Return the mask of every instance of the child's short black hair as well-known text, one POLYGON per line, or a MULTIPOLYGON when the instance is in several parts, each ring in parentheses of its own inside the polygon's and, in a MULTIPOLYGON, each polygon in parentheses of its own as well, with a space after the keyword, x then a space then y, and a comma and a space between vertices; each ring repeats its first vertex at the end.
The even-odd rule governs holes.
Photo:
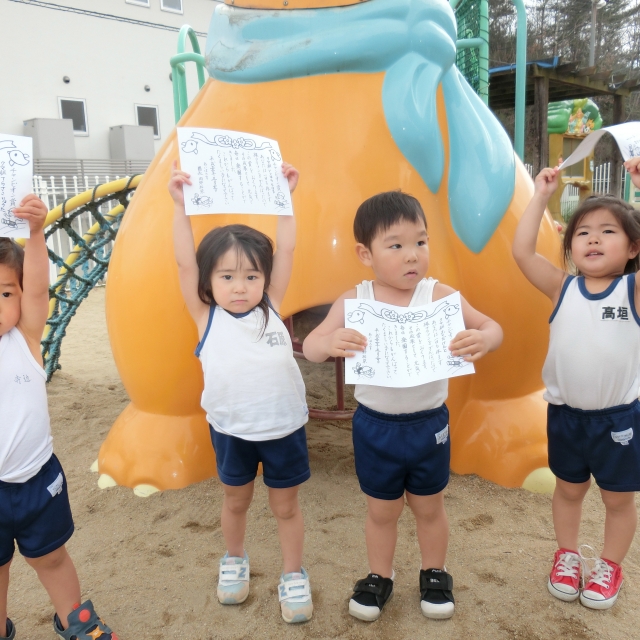
POLYGON ((18 278, 21 289, 23 285, 23 274, 24 252, 23 248, 15 242, 9 238, 0 238, 0 265, 4 265, 13 270, 16 274, 18 278))
POLYGON ((380 233, 385 231, 395 224, 403 220, 416 223, 422 221, 427 228, 427 222, 424 212, 418 200, 412 196, 397 190, 380 193, 364 201, 358 208, 354 221, 354 234, 356 241, 370 248, 372 240, 380 233))

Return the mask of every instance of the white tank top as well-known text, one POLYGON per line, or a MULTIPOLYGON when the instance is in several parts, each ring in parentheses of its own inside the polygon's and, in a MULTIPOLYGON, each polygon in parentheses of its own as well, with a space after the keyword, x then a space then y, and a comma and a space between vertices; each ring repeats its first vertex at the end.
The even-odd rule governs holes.
POLYGON ((206 412, 208 421, 216 431, 251 441, 261 441, 282 438, 303 426, 308 420, 304 383, 298 366, 294 359, 291 341, 285 325, 274 311, 270 309, 267 327, 262 335, 263 311, 257 308, 242 316, 236 317, 218 306, 211 308, 208 325, 195 353, 201 360, 204 376, 204 388, 200 404, 206 412))
POLYGON ((14 327, 0 338, 0 481, 14 483, 23 483, 33 477, 49 459, 53 452, 46 388, 46 373, 32 355, 25 339, 18 329, 14 327))
POLYGON ((582 410, 598 410, 630 403, 638 397, 640 364, 640 321, 634 304, 635 274, 617 278, 604 292, 591 295, 586 288, 584 278, 569 276, 565 282, 557 305, 550 319, 550 344, 542 374, 546 389, 544 399, 555 405, 565 404, 582 410))
MULTIPOLYGON (((361 404, 375 411, 388 414, 408 414, 440 407, 448 397, 448 379, 444 379, 418 386, 403 388, 394 388, 371 385, 356 385, 354 394, 357 401, 361 404)), ((432 278, 423 279, 416 285, 409 307, 427 304, 432 302, 433 290, 438 281, 432 278)), ((364 280, 361 284, 356 285, 357 299, 364 299, 375 300, 373 282, 364 280)))

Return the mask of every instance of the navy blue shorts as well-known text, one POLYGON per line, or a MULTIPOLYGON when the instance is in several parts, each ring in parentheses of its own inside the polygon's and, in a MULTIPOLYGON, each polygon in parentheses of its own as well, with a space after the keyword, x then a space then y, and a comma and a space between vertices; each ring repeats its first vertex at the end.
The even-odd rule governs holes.
POLYGON ((68 495, 65 475, 56 456, 52 455, 35 476, 23 483, 14 483, 0 482, 0 567, 10 561, 13 556, 15 540, 22 555, 29 558, 38 558, 48 554, 65 544, 73 534, 74 527, 68 495))
POLYGON ((263 464, 263 480, 266 486, 273 488, 288 488, 297 486, 310 478, 310 470, 305 428, 303 427, 282 438, 263 441, 250 441, 218 432, 210 426, 211 437, 215 452, 218 475, 223 484, 234 486, 242 486, 254 480, 257 475, 259 462, 263 464))
POLYGON ((353 438, 356 472, 362 491, 374 499, 393 500, 403 497, 405 490, 419 496, 433 495, 443 490, 449 482, 450 444, 448 423, 449 415, 445 404, 438 408, 409 414, 394 415, 379 413, 360 404, 353 418, 353 438))
POLYGON ((640 403, 636 400, 630 404, 618 406, 602 410, 582 410, 563 405, 548 404, 548 422, 547 426, 549 466, 554 475, 567 482, 584 483, 593 475, 599 487, 605 490, 623 492, 640 491, 640 403))

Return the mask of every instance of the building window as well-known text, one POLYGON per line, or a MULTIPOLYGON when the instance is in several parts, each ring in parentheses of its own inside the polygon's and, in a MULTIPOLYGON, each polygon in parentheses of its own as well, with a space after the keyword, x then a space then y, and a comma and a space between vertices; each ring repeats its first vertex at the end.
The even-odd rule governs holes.
POLYGON ((59 104, 60 118, 65 119, 71 119, 73 123, 73 130, 75 135, 84 136, 88 136, 89 134, 86 110, 86 103, 84 99, 60 98, 59 97, 59 104))
POLYGON ((159 126, 158 109, 156 106, 144 105, 135 105, 136 113, 136 121, 139 126, 149 126, 153 127, 154 135, 154 139, 159 139, 160 135, 159 126))
POLYGON ((182 0, 161 0, 161 10, 168 11, 183 14, 182 0))
POLYGON ((149 7, 150 5, 150 0, 125 0, 126 3, 133 4, 141 6, 149 7))

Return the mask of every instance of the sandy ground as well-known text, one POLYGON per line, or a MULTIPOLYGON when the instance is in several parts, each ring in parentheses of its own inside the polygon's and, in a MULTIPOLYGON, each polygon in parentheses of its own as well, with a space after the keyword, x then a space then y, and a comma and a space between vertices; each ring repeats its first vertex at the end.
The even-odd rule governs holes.
MULTIPOLYGON (((419 557, 412 514, 406 509, 400 521, 396 563, 396 593, 380 620, 370 625, 349 617, 346 606, 354 582, 368 573, 363 532, 365 504, 355 476, 349 423, 312 421, 307 425, 312 477, 301 489, 301 501, 307 529, 305 563, 311 578, 315 611, 313 621, 301 626, 287 626, 280 617, 276 588, 281 565, 274 520, 270 514, 265 488, 260 479, 250 511, 246 545, 251 558, 252 578, 250 599, 238 607, 224 607, 216 601, 217 560, 225 551, 219 523, 221 492, 217 479, 142 499, 126 488, 97 489, 97 476, 88 471, 109 428, 128 400, 111 356, 104 319, 104 290, 95 290, 72 322, 63 346, 62 367, 48 387, 55 449, 67 473, 76 531, 68 546, 77 566, 85 595, 123 640, 281 638, 413 639, 418 637, 498 639, 621 639, 640 637, 640 548, 636 541, 625 563, 626 582, 616 607, 606 613, 587 610, 578 603, 564 604, 549 596, 545 582, 555 547, 549 497, 502 488, 475 477, 453 476, 445 496, 452 530, 447 566, 455 581, 456 613, 450 621, 430 621, 420 615, 418 581, 419 557)), ((25 562, 16 555, 11 578, 8 612, 17 625, 19 640, 37 640, 55 637, 51 628, 52 611, 45 592, 25 562)), ((310 406, 327 407, 334 403, 332 365, 303 365, 310 406)), ((597 490, 590 490, 585 506, 582 541, 601 546, 604 512, 597 490)))

